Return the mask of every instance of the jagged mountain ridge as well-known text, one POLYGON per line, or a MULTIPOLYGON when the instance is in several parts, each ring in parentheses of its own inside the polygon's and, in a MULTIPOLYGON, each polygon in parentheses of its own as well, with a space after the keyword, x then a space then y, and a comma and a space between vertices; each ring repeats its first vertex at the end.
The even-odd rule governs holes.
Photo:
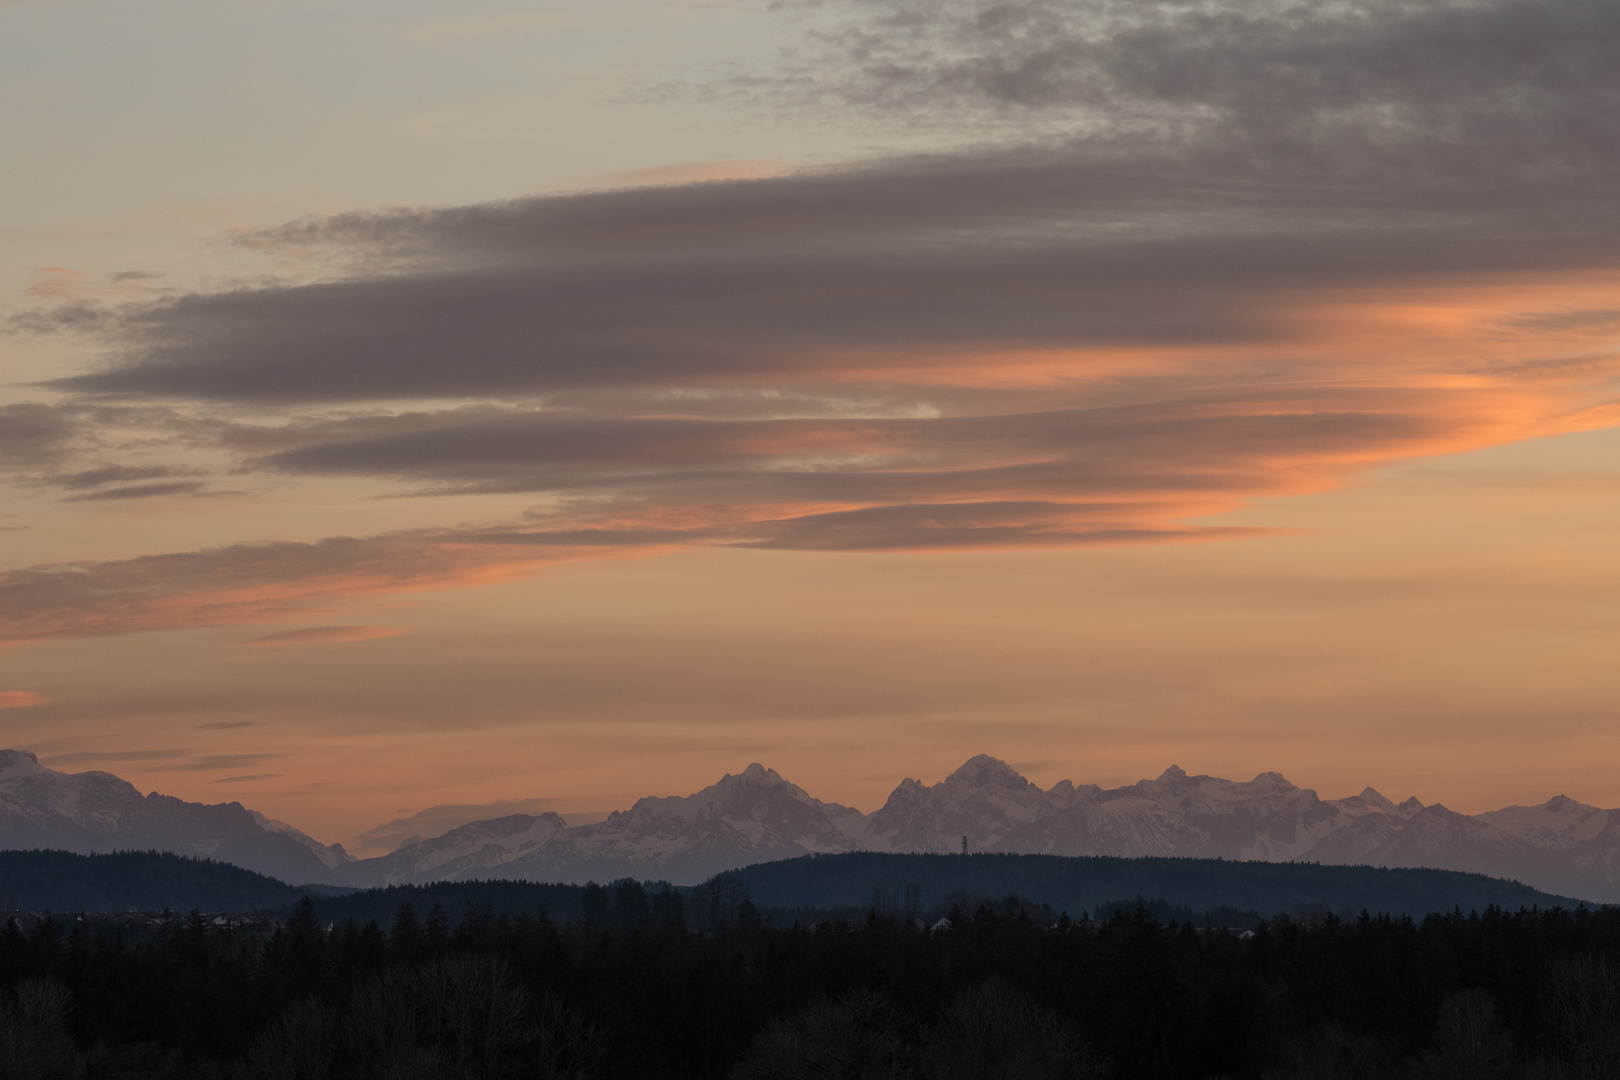
POLYGON ((342 869, 347 880, 356 885, 406 884, 496 876, 541 881, 609 880, 627 876, 691 883, 749 863, 816 852, 864 850, 858 838, 867 818, 856 809, 818 801, 773 771, 756 764, 691 796, 647 797, 597 823, 569 827, 558 814, 514 815, 459 827, 435 839, 407 843, 388 856, 357 861, 342 869))
POLYGON ((861 851, 947 853, 958 851, 965 835, 971 851, 1031 854, 1195 857, 1459 870, 1518 880, 1553 893, 1620 903, 1620 811, 1602 810, 1559 795, 1541 806, 1515 807, 1469 816, 1412 798, 1398 805, 1371 788, 1349 798, 1325 800, 1271 772, 1243 782, 1188 774, 1173 765, 1157 778, 1113 789, 1064 781, 1042 790, 1002 761, 981 754, 935 785, 906 778, 872 814, 818 799, 758 763, 690 796, 648 797, 600 822, 571 826, 558 814, 515 814, 464 824, 437 837, 407 842, 388 855, 360 860, 234 803, 208 806, 139 791, 109 773, 57 774, 23 751, 0 751, 0 848, 52 847, 85 853, 145 847, 224 860, 289 881, 368 886, 495 878, 581 883, 629 876, 691 884, 728 869, 807 854, 861 851))
POLYGON ((1348 798, 1327 801, 1271 772, 1246 783, 1189 774, 1173 766, 1157 778, 1110 790, 1063 781, 1044 791, 998 759, 981 754, 934 786, 906 778, 872 814, 817 799, 758 763, 688 797, 647 798, 599 823, 569 827, 554 815, 519 815, 461 827, 436 839, 406 844, 389 856, 348 864, 339 870, 353 885, 399 884, 496 876, 542 881, 603 881, 625 876, 692 884, 724 870, 803 854, 854 851, 947 853, 959 850, 964 835, 972 851, 1030 854, 1198 857, 1462 870, 1518 880, 1549 891, 1601 901, 1620 901, 1620 816, 1560 796, 1539 807, 1515 807, 1471 817, 1411 798, 1399 806, 1370 787, 1348 798))
POLYGON ((348 860, 340 845, 323 846, 291 826, 265 818, 238 803, 212 804, 193 803, 154 792, 145 796, 127 782, 107 772, 62 773, 40 764, 32 752, 0 749, 0 847, 8 849, 57 849, 84 855, 148 849, 225 862, 290 883, 343 884, 333 868, 348 860))

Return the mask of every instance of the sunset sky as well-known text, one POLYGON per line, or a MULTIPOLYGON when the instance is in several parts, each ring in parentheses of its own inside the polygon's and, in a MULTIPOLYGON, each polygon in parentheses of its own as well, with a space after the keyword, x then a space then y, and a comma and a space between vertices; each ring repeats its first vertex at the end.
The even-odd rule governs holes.
POLYGON ((903 776, 933 782, 981 751, 1037 780, 1127 784, 1171 765, 1243 780, 1270 769, 1332 798, 1373 787, 1470 813, 1559 795, 1620 807, 1620 7, 1611 0, 591 0, 0 0, 0 674, 0 739, 64 770, 102 769, 187 800, 240 801, 331 842, 442 803, 609 810, 647 794, 685 794, 758 760, 821 797, 873 810, 903 776))

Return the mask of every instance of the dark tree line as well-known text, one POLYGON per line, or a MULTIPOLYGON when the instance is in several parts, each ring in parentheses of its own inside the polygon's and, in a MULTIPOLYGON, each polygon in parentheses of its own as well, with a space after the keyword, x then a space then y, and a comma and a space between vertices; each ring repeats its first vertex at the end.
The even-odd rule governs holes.
POLYGON ((951 911, 948 930, 901 911, 791 926, 724 881, 688 897, 627 882, 585 891, 576 917, 404 905, 387 921, 323 923, 319 904, 305 901, 273 935, 215 928, 199 914, 139 939, 62 917, 0 930, 0 1080, 142 1077, 320 1080, 494 1077, 935 1080, 1208 1080, 1398 1080, 1620 1080, 1620 910, 1487 911, 1424 918, 1272 919, 1249 936, 1159 918, 1140 907, 1097 921, 1050 920, 1040 907, 1011 901, 951 911))
POLYGON ((210 911, 250 911, 281 908, 295 903, 305 891, 267 876, 226 863, 156 851, 123 851, 103 854, 83 855, 61 850, 0 850, 0 910, 77 910, 82 906, 92 911, 160 910, 172 904, 184 910, 195 903, 210 911))
POLYGON ((1469 909, 1576 906, 1579 900, 1552 895, 1520 883, 1477 874, 1433 869, 1161 857, 1068 856, 998 853, 959 855, 880 852, 843 852, 758 863, 733 872, 760 904, 827 907, 865 906, 874 886, 898 900, 914 885, 930 906, 955 892, 996 897, 1012 894, 1072 912, 1101 907, 1122 897, 1142 895, 1201 910, 1219 904, 1256 909, 1268 915, 1323 901, 1334 910, 1423 913, 1459 907, 1469 909))

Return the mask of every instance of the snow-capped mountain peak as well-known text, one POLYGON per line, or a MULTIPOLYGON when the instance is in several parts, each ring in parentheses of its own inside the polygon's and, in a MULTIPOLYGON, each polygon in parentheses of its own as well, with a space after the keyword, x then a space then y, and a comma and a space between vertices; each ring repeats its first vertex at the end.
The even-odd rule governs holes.
POLYGON ((1599 838, 1614 824, 1620 824, 1613 812, 1581 803, 1566 796, 1560 795, 1539 806, 1512 806, 1478 816, 1507 834, 1553 850, 1569 850, 1599 838))
POLYGON ((1000 785, 1016 787, 1031 786, 1030 782, 1005 762, 986 754, 980 754, 968 759, 965 763, 949 775, 944 782, 948 784, 1000 785))
POLYGON ((1390 813, 1396 811, 1396 804, 1383 795, 1371 786, 1367 786, 1354 798, 1367 808, 1377 812, 1390 813))
POLYGON ((971 850, 993 850, 1020 826, 1049 815, 1056 804, 1065 804, 1073 795, 1073 788, 1048 794, 1001 760, 985 755, 976 756, 932 787, 909 779, 896 788, 882 808, 868 817, 863 834, 866 846, 879 850, 935 852, 959 851, 964 836, 971 850))

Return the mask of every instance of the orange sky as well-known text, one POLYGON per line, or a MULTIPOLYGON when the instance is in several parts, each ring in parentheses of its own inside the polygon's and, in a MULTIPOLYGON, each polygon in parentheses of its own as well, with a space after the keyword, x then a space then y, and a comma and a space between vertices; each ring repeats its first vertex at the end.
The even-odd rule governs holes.
MULTIPOLYGON (((904 775, 933 781, 976 752, 1004 757, 1039 782, 1128 783, 1171 765, 1243 779, 1273 769, 1329 797, 1373 786, 1472 812, 1559 794, 1620 806, 1615 545, 1620 510, 1620 240, 1611 211, 1620 141, 1592 122, 1617 79, 1610 40, 1503 1, 1360 21, 1353 5, 1290 21, 1234 5, 1253 33, 1209 36, 1176 13, 1098 2, 1030 10, 1050 48, 1032 57, 1028 35, 985 36, 966 8, 921 28, 880 5, 825 8, 848 37, 729 16, 643 12, 670 31, 625 62, 606 10, 579 65, 536 87, 503 35, 567 54, 579 25, 486 12, 451 26, 401 6, 383 45, 308 45, 355 129, 300 150, 276 141, 304 112, 299 90, 223 92, 219 120, 263 114, 262 172, 211 171, 205 116, 176 110, 157 85, 131 99, 179 148, 164 158, 108 141, 99 166, 153 178, 136 194, 17 179, 17 194, 49 227, 11 223, 0 420, 0 741, 190 799, 238 799, 330 841, 434 804, 542 798, 561 810, 611 810, 643 794, 687 793, 758 759, 820 796, 872 809, 904 775), (347 75, 415 55, 427 82, 488 78, 480 108, 391 102, 347 75), (561 125, 539 143, 499 118, 519 100, 561 125), (1535 31, 1511 64, 1485 47, 1496 19, 1535 31), (668 78, 602 90, 591 70, 637 79, 664 47, 668 78), (777 48, 811 50, 815 65, 779 65, 777 48), (469 169, 440 174, 452 134, 469 169), (1426 55, 1389 50, 1420 35, 1426 55)), ((46 5, 5 5, 17 31, 69 34, 46 5)), ((50 146, 44 116, 11 120, 14 146, 50 146)), ((0 59, 19 94, 51 73, 0 59)), ((64 131, 91 123, 68 101, 45 107, 64 131)))

